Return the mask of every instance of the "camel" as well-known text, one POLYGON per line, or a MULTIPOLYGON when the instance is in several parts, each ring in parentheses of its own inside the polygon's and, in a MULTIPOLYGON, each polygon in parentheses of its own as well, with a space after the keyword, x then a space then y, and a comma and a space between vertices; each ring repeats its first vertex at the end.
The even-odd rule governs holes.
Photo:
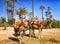
POLYGON ((28 22, 23 20, 23 19, 19 20, 16 20, 14 24, 14 30, 15 34, 21 34, 19 33, 23 31, 24 36, 25 35, 25 31, 28 30, 28 22))
POLYGON ((33 31, 33 35, 35 36, 34 32, 35 28, 37 30, 39 30, 39 39, 40 37, 40 31, 41 33, 43 28, 48 28, 49 24, 50 26, 51 20, 47 20, 47 23, 45 24, 43 24, 43 21, 39 20, 32 20, 34 21, 30 22, 31 24, 30 25, 30 29, 34 30, 33 31))

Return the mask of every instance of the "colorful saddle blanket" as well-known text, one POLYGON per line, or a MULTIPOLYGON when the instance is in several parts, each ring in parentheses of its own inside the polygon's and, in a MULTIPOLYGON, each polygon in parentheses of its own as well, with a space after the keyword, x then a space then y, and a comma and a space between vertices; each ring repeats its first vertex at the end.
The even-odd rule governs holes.
POLYGON ((26 20, 22 19, 19 21, 19 24, 24 26, 27 27, 28 23, 26 20))
POLYGON ((35 24, 39 25, 43 22, 40 20, 35 20, 31 22, 31 24, 35 24))
POLYGON ((19 28, 19 21, 17 19, 14 23, 14 27, 17 28, 19 28))

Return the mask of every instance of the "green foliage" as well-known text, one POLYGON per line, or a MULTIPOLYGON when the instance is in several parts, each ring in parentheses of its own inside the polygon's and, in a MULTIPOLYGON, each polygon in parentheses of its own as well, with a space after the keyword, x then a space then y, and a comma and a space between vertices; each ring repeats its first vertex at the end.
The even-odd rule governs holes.
POLYGON ((4 25, 6 27, 9 25, 7 24, 9 23, 5 22, 4 25))
POLYGON ((60 21, 58 21, 57 24, 58 28, 60 28, 60 21))
POLYGON ((0 21, 0 28, 2 24, 0 21))
POLYGON ((26 7, 25 9, 24 7, 22 8, 23 7, 19 8, 20 9, 16 11, 16 14, 18 14, 20 19, 22 18, 22 15, 26 15, 27 13, 26 7))
POLYGON ((2 23, 1 21, 0 23, 0 27, 5 27, 3 26, 7 27, 8 25, 8 23, 6 22, 2 23))
POLYGON ((6 22, 6 19, 3 17, 1 17, 2 23, 6 22))
POLYGON ((13 24, 15 20, 16 19, 12 18, 8 20, 8 24, 10 25, 14 25, 13 24))
POLYGON ((60 28, 60 21, 53 21, 51 26, 53 27, 51 28, 60 28))
POLYGON ((57 28, 57 22, 55 21, 53 21, 51 26, 53 27, 51 28, 57 28))
POLYGON ((0 22, 0 27, 1 27, 4 26, 2 27, 7 26, 6 19, 3 17, 1 17, 0 22))

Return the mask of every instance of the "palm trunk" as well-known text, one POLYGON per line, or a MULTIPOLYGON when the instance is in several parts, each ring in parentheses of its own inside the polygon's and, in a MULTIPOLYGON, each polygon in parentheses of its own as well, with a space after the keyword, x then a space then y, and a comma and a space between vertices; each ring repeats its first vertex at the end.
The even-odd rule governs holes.
MULTIPOLYGON (((13 7, 13 17, 14 15, 14 5, 13 7)), ((15 6, 14 2, 13 3, 15 6)))
POLYGON ((19 19, 21 19, 21 13, 19 16, 19 19))
POLYGON ((7 7, 7 17, 8 19, 6 20, 9 20, 8 9, 8 4, 7 7))
POLYGON ((42 12, 42 20, 44 21, 43 13, 43 9, 42 12))
MULTIPOLYGON (((14 7, 15 6, 11 7, 12 12, 11 15, 13 16, 11 16, 13 19, 14 11, 14 7)), ((14 2, 13 3, 14 5, 14 2)))

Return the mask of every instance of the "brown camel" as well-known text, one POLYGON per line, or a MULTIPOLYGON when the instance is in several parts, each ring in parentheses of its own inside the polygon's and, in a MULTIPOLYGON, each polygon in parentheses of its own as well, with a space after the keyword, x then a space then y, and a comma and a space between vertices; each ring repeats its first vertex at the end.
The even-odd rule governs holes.
MULTIPOLYGON (((34 30, 33 31, 33 35, 35 36, 34 31, 35 29, 39 30, 39 39, 40 37, 40 31, 41 33, 43 28, 48 28, 49 24, 50 26, 51 20, 47 20, 47 23, 45 24, 42 23, 44 22, 40 20, 36 20, 34 21, 33 19, 32 24, 30 21, 30 29, 34 30)), ((31 34, 31 31, 30 32, 31 34)))
POLYGON ((25 31, 28 30, 28 22, 23 20, 16 20, 14 24, 14 30, 15 34, 21 34, 19 33, 23 31, 24 36, 25 35, 25 31))

